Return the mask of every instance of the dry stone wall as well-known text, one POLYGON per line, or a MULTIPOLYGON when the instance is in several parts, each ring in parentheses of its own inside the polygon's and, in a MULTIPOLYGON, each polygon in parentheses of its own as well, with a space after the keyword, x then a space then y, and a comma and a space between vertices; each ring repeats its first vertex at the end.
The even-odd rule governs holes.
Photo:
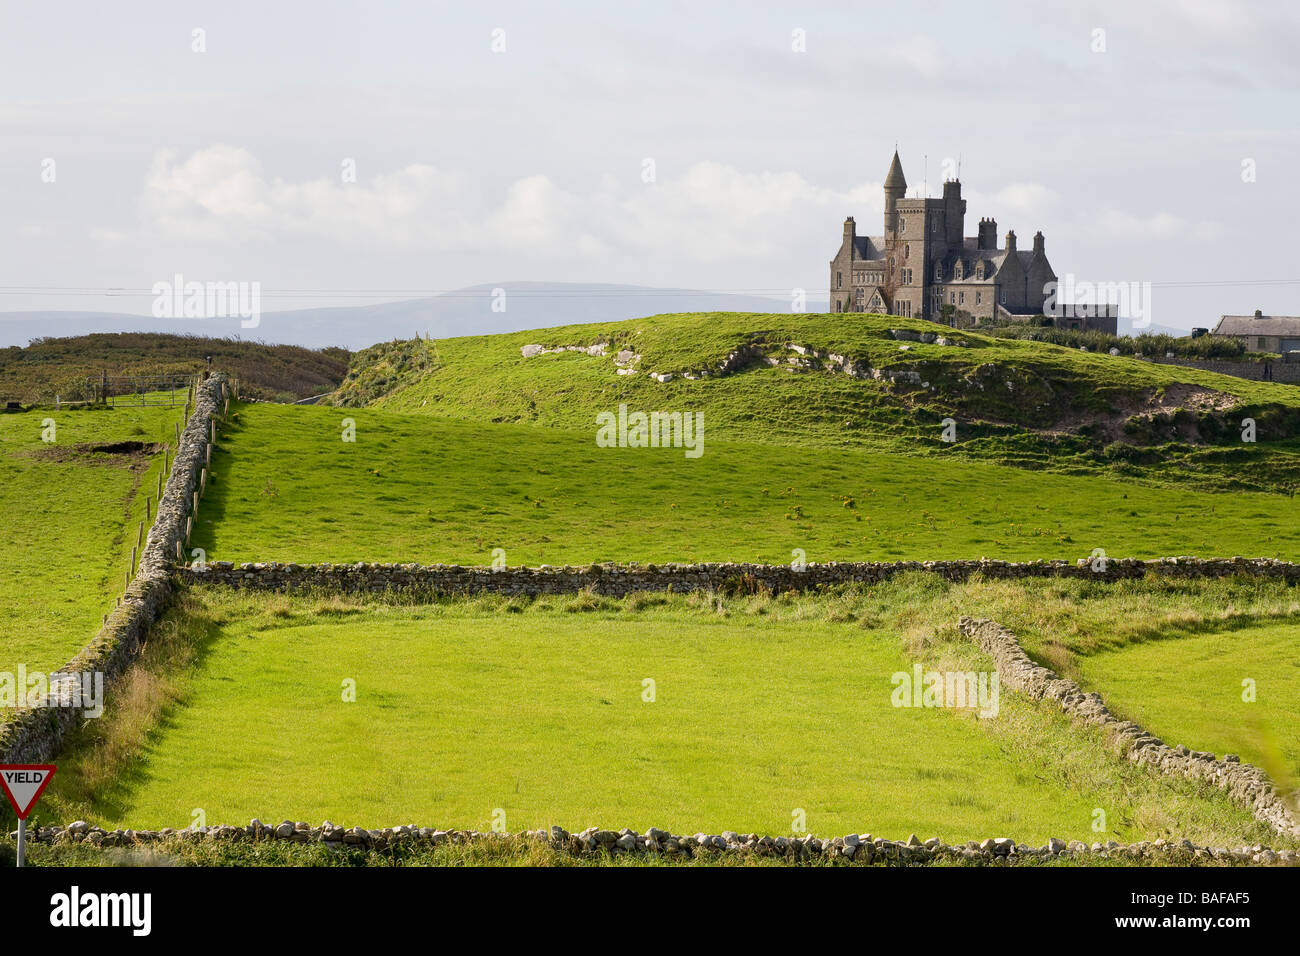
POLYGON ((104 830, 79 820, 67 826, 37 827, 28 839, 47 844, 80 844, 99 848, 154 847, 165 853, 169 843, 281 841, 343 849, 385 850, 398 847, 429 847, 483 842, 530 841, 576 856, 656 855, 681 860, 717 855, 771 857, 810 863, 826 860, 862 864, 905 865, 968 861, 976 864, 1005 865, 1046 860, 1094 857, 1122 861, 1187 865, 1191 863, 1289 865, 1300 863, 1300 854, 1290 849, 1276 850, 1260 845, 1231 848, 1199 846, 1187 840, 1156 840, 1123 845, 1113 841, 1088 843, 1053 838, 1040 847, 1001 837, 948 845, 933 837, 923 841, 914 834, 904 841, 856 834, 828 838, 809 835, 775 836, 730 832, 681 835, 653 827, 642 833, 629 829, 615 830, 592 827, 573 834, 558 826, 512 834, 466 830, 447 830, 407 825, 378 829, 288 821, 272 826, 255 819, 245 826, 209 826, 179 830, 104 830))
POLYGON ((988 560, 809 563, 801 571, 791 566, 735 563, 598 565, 579 567, 502 568, 384 563, 322 564, 209 562, 202 571, 186 567, 177 572, 187 581, 284 592, 307 590, 368 593, 396 590, 414 593, 453 594, 485 592, 533 596, 579 592, 588 589, 602 595, 617 597, 640 591, 689 591, 761 586, 773 591, 810 590, 851 583, 877 583, 906 572, 928 572, 956 582, 978 575, 998 579, 1069 577, 1108 581, 1139 579, 1150 573, 1172 578, 1222 578, 1240 576, 1300 582, 1300 565, 1269 559, 1204 559, 1177 557, 1144 561, 1132 559, 1108 560, 1101 571, 1086 559, 1074 561, 1005 562, 988 560))
POLYGON ((1161 357, 1148 357, 1144 360, 1157 364, 1172 365, 1218 373, 1255 381, 1273 381, 1283 383, 1300 383, 1300 362, 1266 362, 1215 360, 1196 360, 1161 357))
POLYGON ((1097 693, 1085 693, 1078 684, 1034 663, 1024 651, 1014 633, 994 621, 962 617, 958 629, 993 658, 1001 683, 1036 699, 1054 700, 1074 720, 1100 728, 1118 741, 1124 755, 1131 761, 1154 769, 1163 774, 1207 782, 1226 791, 1235 802, 1251 810, 1255 817, 1285 836, 1300 837, 1300 827, 1294 807, 1276 789, 1264 771, 1230 754, 1218 760, 1213 753, 1190 750, 1181 744, 1172 748, 1133 722, 1114 717, 1097 693))
MULTIPOLYGON (((185 541, 195 491, 199 490, 213 423, 223 403, 228 384, 225 374, 211 375, 197 386, 193 411, 182 434, 135 577, 127 587, 119 605, 110 614, 95 639, 50 679, 53 685, 61 675, 100 673, 107 689, 137 656, 144 636, 165 605, 170 594, 177 547, 185 541)), ((14 717, 0 726, 0 763, 39 763, 49 761, 58 751, 65 735, 83 720, 83 710, 50 700, 48 706, 19 710, 14 717)))

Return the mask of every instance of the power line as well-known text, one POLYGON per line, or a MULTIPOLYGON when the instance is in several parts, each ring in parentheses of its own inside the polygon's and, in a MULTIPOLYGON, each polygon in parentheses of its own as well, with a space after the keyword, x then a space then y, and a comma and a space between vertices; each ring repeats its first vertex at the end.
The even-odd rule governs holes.
MULTIPOLYGON (((558 298, 587 297, 733 295, 750 294, 757 295, 788 296, 794 287, 754 289, 656 289, 634 290, 585 289, 563 290, 518 290, 500 285, 512 297, 558 298)), ((259 294, 263 297, 341 297, 398 298, 421 297, 473 298, 493 298, 493 289, 472 290, 412 289, 272 289, 262 289, 259 294)), ((153 297, 158 294, 151 290, 122 288, 58 287, 0 287, 0 295, 140 297, 153 297)))
MULTIPOLYGON (((569 288, 556 290, 540 289, 511 289, 508 284, 490 289, 293 289, 263 289, 258 293, 265 298, 390 298, 395 299, 429 297, 477 299, 494 297, 494 288, 502 288, 513 298, 595 298, 752 295, 775 297, 788 296, 794 288, 821 289, 821 282, 799 286, 717 289, 635 289, 569 288)), ((154 297, 158 294, 151 289, 120 287, 0 286, 0 296, 154 297)), ((1153 288, 1210 288, 1277 287, 1300 285, 1300 278, 1285 279, 1189 280, 1155 281, 1138 283, 1153 288)))

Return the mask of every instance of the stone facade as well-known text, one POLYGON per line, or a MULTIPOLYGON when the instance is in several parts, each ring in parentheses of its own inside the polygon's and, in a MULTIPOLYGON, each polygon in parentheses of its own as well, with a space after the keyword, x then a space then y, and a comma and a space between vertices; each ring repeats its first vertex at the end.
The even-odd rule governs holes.
MULTIPOLYGON (((142 640, 169 598, 178 543, 185 543, 194 494, 200 488, 212 424, 221 408, 228 385, 225 375, 213 375, 197 386, 193 413, 185 425, 154 521, 150 528, 136 576, 94 640, 50 679, 53 684, 59 676, 101 672, 106 690, 127 669, 138 653, 142 640)), ((83 711, 51 702, 52 706, 19 710, 13 718, 0 725, 0 763, 40 763, 49 761, 58 751, 65 735, 82 722, 83 711)))
POLYGON ((1210 334, 1223 337, 1234 338, 1242 342, 1247 351, 1255 352, 1286 353, 1300 350, 1300 316, 1265 315, 1258 309, 1253 316, 1233 315, 1223 315, 1210 334))
MULTIPOLYGON (((830 265, 831 311, 891 314, 965 326, 995 319, 1024 320, 1051 310, 1049 298, 1056 276, 1046 256, 1044 234, 1036 232, 1029 249, 1019 249, 1015 231, 1008 231, 1000 248, 995 219, 981 219, 976 237, 965 237, 964 219, 967 206, 958 180, 945 181, 941 198, 905 197, 907 184, 896 151, 884 183, 884 223, 882 236, 858 236, 852 215, 845 220, 841 245, 830 265)), ((1056 322, 1062 327, 1116 333, 1117 320, 1114 310, 1103 307, 1085 313, 1062 315, 1056 322)))

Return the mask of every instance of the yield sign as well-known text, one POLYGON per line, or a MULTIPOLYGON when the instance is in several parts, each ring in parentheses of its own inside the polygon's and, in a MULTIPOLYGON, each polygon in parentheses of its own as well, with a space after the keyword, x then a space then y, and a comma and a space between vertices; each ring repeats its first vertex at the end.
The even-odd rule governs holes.
POLYGON ((55 765, 0 765, 0 783, 20 820, 25 820, 51 779, 56 769, 55 765))

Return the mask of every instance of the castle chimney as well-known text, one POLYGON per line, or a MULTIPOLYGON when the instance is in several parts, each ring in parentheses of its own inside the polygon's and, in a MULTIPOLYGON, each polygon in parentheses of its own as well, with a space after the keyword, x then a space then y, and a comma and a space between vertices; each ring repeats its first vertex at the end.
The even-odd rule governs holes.
POLYGON ((1041 230, 1035 233, 1033 244, 1033 251, 1035 255, 1040 257, 1044 255, 1044 237, 1041 230))
POLYGON ((977 247, 982 250, 996 250, 996 233, 997 225, 995 220, 990 218, 980 220, 979 226, 977 247))
POLYGON ((1255 319, 1262 319, 1263 317, 1262 310, 1256 309, 1254 315, 1255 319))
POLYGON ((1016 252, 1016 237, 1014 231, 1007 231, 1005 242, 1005 249, 1008 254, 1016 252))
POLYGON ((963 242, 964 224, 964 214, 966 210, 966 202, 961 197, 961 181, 955 180, 944 181, 943 188, 944 218, 946 227, 945 240, 948 245, 960 248, 963 242))

